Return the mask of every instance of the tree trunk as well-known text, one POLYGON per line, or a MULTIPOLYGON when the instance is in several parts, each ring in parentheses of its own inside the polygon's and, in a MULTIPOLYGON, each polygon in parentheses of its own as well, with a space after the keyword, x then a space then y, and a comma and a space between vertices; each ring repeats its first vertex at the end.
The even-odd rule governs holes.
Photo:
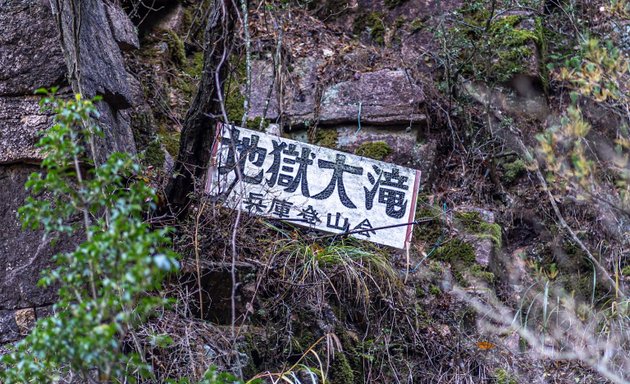
POLYGON ((197 192, 203 189, 203 180, 209 164, 216 125, 218 117, 222 115, 222 95, 224 81, 227 77, 228 65, 228 59, 232 45, 232 37, 237 16, 237 10, 232 0, 214 0, 211 9, 204 32, 204 51, 203 70, 199 86, 184 122, 180 142, 179 154, 173 172, 173 176, 166 187, 166 195, 173 211, 178 215, 185 214, 190 198, 191 193, 197 192))

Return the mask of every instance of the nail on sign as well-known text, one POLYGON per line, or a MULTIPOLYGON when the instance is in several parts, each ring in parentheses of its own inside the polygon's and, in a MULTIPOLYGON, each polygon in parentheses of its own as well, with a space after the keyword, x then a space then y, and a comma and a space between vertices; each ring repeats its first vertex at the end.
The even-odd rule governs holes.
POLYGON ((420 179, 420 171, 275 136, 256 131, 224 124, 218 124, 205 191, 211 195, 220 197, 227 206, 257 215, 289 221, 296 224, 334 233, 354 232, 350 236, 397 248, 405 248, 411 239, 413 225, 403 225, 413 221, 420 179))

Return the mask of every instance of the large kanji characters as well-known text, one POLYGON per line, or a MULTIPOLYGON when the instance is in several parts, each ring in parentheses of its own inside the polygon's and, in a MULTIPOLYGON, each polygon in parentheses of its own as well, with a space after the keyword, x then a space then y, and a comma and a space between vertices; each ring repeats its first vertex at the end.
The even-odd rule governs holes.
POLYGON ((384 234, 383 229, 404 225, 413 219, 413 209, 418 186, 418 174, 414 170, 390 164, 374 161, 328 149, 241 128, 225 126, 221 131, 220 148, 216 155, 218 171, 214 177, 218 178, 219 191, 230 204, 250 213, 290 221, 303 225, 339 233, 348 233, 385 244, 402 244, 406 238, 404 233, 396 240, 384 234))

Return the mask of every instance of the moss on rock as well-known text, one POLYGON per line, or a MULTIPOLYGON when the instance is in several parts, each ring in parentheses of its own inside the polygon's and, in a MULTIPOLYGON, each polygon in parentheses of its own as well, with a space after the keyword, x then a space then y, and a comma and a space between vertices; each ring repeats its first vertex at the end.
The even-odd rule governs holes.
POLYGON ((156 139, 149 144, 142 154, 143 156, 143 163, 147 165, 152 166, 156 168, 160 168, 163 166, 165 159, 165 155, 163 150, 159 139, 156 139))
POLYGON ((358 15, 355 19, 353 27, 353 31, 356 35, 360 35, 367 30, 371 39, 376 43, 382 45, 385 41, 385 25, 384 14, 380 12, 371 12, 358 15))
POLYGON ((469 272, 471 277, 478 279, 489 284, 494 283, 495 279, 495 274, 487 270, 487 268, 482 266, 478 264, 475 264, 470 267, 469 272))
POLYGON ((162 40, 166 43, 168 48, 169 58, 175 65, 183 65, 186 61, 186 56, 184 44, 183 40, 179 37, 175 31, 171 30, 162 30, 162 40))
POLYGON ((260 115, 255 117, 247 120, 246 125, 246 127, 251 129, 264 131, 269 127, 270 123, 269 119, 263 119, 260 115))
POLYGON ((337 148, 338 138, 338 134, 337 130, 333 129, 318 129, 316 135, 316 144, 325 147, 334 149, 337 148))
POLYGON ((518 158, 512 162, 508 162, 501 164, 501 168, 503 169, 503 173, 501 179, 504 183, 508 185, 512 184, 520 177, 525 174, 526 170, 526 164, 522 159, 518 158))
POLYGON ((335 354, 334 359, 331 364, 329 373, 330 375, 331 382, 341 384, 353 384, 355 381, 355 376, 347 357, 344 353, 339 353, 335 354))
POLYGON ((444 224, 441 218, 441 213, 438 208, 428 207, 419 202, 416 214, 416 219, 424 219, 431 218, 433 219, 414 226, 414 238, 418 239, 430 245, 437 243, 443 234, 444 232, 444 224))
POLYGON ((492 22, 488 25, 488 19, 492 16, 487 9, 468 5, 460 10, 463 16, 464 27, 458 26, 450 30, 451 35, 467 47, 462 53, 471 58, 463 70, 471 75, 491 80, 504 82, 512 79, 514 75, 530 72, 531 59, 535 54, 534 50, 541 42, 540 33, 519 27, 525 18, 521 15, 511 15, 493 18, 492 22))
POLYGON ((175 158, 177 157, 179 151, 180 133, 178 132, 159 132, 158 134, 163 145, 165 150, 172 156, 175 158))
POLYGON ((496 246, 500 247, 502 243, 502 230, 500 225, 495 223, 490 223, 483 220, 480 213, 475 211, 468 212, 457 212, 454 217, 458 219, 464 230, 481 238, 490 238, 496 246))
POLYGON ((382 141, 377 141, 375 142, 367 142, 362 144, 355 150, 355 154, 361 156, 371 158, 377 160, 382 160, 393 151, 391 148, 386 142, 382 141))
POLYGON ((435 253, 435 258, 438 260, 450 263, 453 267, 464 268, 473 265, 475 262, 475 251, 472 245, 460 239, 452 239, 441 246, 435 253))

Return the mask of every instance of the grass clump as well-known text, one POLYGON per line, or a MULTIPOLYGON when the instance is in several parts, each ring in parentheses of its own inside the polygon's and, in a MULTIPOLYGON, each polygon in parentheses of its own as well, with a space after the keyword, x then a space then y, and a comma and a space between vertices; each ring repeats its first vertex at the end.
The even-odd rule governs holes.
POLYGON ((499 368, 495 370, 495 374, 496 382, 498 384, 518 384, 518 381, 506 370, 502 368, 499 368))
MULTIPOLYGON (((349 240, 325 245, 318 243, 308 243, 297 240, 289 240, 278 250, 288 256, 283 273, 290 280, 297 284, 309 284, 320 285, 323 289, 330 288, 330 292, 338 296, 344 293, 352 293, 355 303, 365 304, 370 302, 371 293, 376 288, 379 292, 392 287, 397 278, 396 273, 390 264, 384 252, 378 248, 368 245, 366 249, 355 244, 354 240, 349 240)), ((344 302, 344 298, 339 297, 340 302, 344 302)))
POLYGON ((386 142, 382 141, 377 141, 375 142, 369 142, 361 144, 355 151, 355 154, 361 156, 371 158, 377 160, 382 160, 393 151, 391 148, 386 142))

